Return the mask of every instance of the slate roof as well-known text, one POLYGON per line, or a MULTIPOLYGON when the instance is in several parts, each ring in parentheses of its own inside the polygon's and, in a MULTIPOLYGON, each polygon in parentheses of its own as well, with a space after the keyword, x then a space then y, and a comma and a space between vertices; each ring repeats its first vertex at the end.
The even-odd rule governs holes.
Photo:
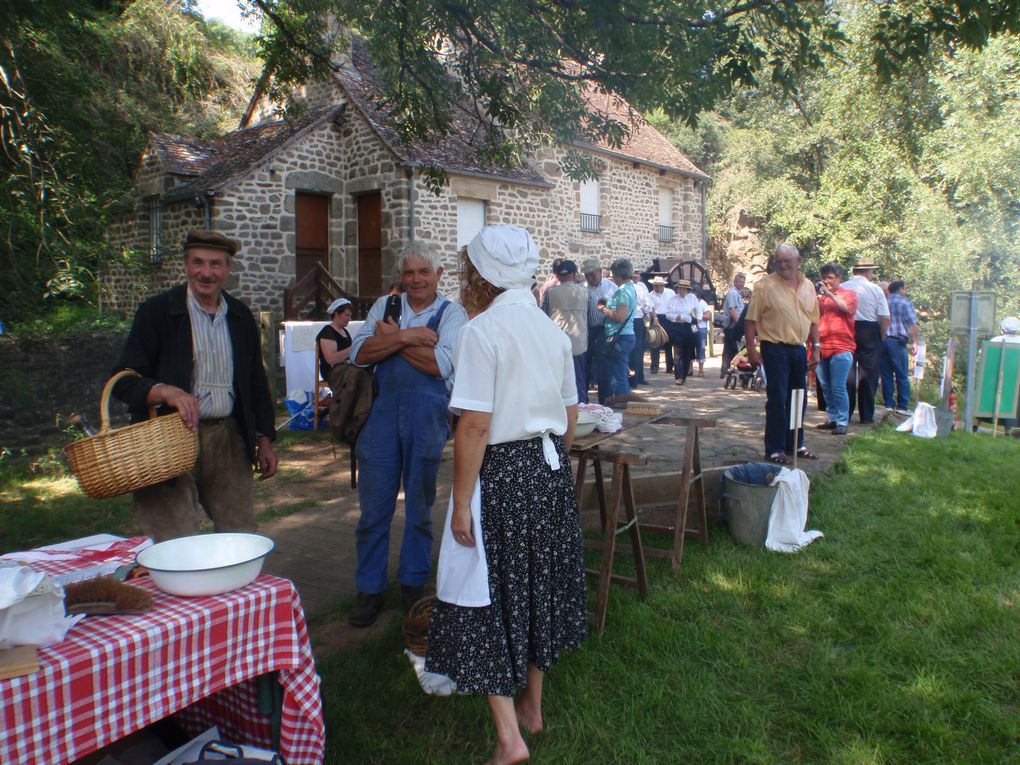
POLYGON ((203 192, 214 192, 225 187, 235 180, 250 174, 254 169, 307 132, 329 121, 342 121, 345 105, 318 108, 296 118, 265 123, 235 131, 212 141, 202 141, 166 134, 152 134, 150 144, 154 149, 164 170, 187 179, 167 191, 163 198, 169 202, 187 198, 203 192))
MULTIPOLYGON (((501 177, 526 182, 546 184, 530 167, 508 168, 480 162, 476 149, 481 144, 478 123, 468 112, 455 113, 453 134, 433 143, 417 142, 401 144, 391 126, 392 119, 386 109, 378 104, 376 97, 382 90, 375 67, 363 39, 354 36, 350 53, 353 66, 343 68, 335 77, 392 152, 407 164, 437 166, 452 172, 501 177)), ((591 93, 586 96, 593 109, 607 113, 626 123, 633 122, 628 140, 619 148, 611 148, 608 143, 594 145, 576 141, 577 146, 601 151, 626 159, 643 162, 659 167, 702 178, 708 177, 620 97, 591 93)))
POLYGON ((363 39, 354 36, 350 53, 353 66, 344 67, 335 75, 338 82, 390 150, 405 164, 413 166, 436 166, 455 173, 503 178, 518 182, 546 186, 551 185, 530 167, 506 167, 483 161, 477 151, 484 139, 477 121, 469 113, 461 112, 454 115, 455 130, 449 135, 432 142, 417 141, 402 143, 392 126, 392 118, 386 108, 379 103, 376 95, 383 91, 377 73, 363 39))

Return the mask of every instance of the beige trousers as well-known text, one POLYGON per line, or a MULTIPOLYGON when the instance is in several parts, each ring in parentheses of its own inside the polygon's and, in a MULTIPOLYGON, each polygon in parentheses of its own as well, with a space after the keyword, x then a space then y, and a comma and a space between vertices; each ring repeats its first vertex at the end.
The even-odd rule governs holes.
POLYGON ((233 416, 218 419, 201 421, 199 427, 199 449, 197 461, 192 470, 174 479, 138 491, 133 494, 135 516, 145 533, 157 542, 198 533, 203 511, 211 518, 216 532, 253 532, 257 529, 252 499, 253 470, 246 446, 233 416))

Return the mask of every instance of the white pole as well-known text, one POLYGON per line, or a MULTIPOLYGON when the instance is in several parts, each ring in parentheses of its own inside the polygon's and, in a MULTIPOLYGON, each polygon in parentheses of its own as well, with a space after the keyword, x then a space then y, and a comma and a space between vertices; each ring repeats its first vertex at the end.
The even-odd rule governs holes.
POLYGON ((789 429, 793 431, 793 442, 794 446, 793 457, 793 463, 794 469, 796 469, 799 449, 798 438, 798 431, 803 425, 803 412, 805 397, 805 389, 792 389, 790 392, 790 410, 789 429))

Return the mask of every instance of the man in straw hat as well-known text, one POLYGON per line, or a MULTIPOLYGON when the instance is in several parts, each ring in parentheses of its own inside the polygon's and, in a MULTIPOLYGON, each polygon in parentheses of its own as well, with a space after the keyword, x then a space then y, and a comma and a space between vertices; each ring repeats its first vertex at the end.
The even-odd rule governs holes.
POLYGON ((819 306, 814 286, 800 271, 802 259, 795 246, 782 243, 776 248, 773 261, 775 271, 756 283, 745 317, 746 344, 749 362, 764 367, 766 386, 765 456, 769 461, 783 465, 789 464, 795 448, 800 458, 817 459, 816 455, 805 448, 803 429, 798 427, 795 438, 791 427, 791 390, 806 389, 807 371, 817 366, 820 356, 820 346, 818 330, 819 306), (810 353, 804 346, 810 341, 810 353), (755 345, 760 338, 760 351, 755 345))
POLYGON ((673 366, 676 385, 681 386, 685 384, 688 371, 696 356, 696 337, 700 315, 697 296, 691 291, 691 284, 689 280, 679 279, 676 283, 677 294, 671 298, 665 309, 665 315, 672 329, 671 343, 674 354, 673 366))
POLYGON ((402 248, 397 264, 402 288, 399 319, 386 318, 386 296, 377 299, 351 346, 350 361, 361 366, 374 365, 378 391, 370 414, 357 440, 360 516, 356 530, 357 558, 356 579, 357 601, 348 618, 352 627, 367 627, 375 622, 382 607, 387 584, 390 532, 398 495, 403 490, 406 519, 398 572, 405 612, 420 598, 431 570, 432 540, 431 513, 436 494, 436 481, 443 450, 450 433, 448 407, 453 375, 453 346, 467 318, 464 308, 437 293, 444 270, 438 249, 424 242, 414 241, 402 248))
MULTIPOLYGON (((668 281, 662 274, 658 274, 650 280, 651 291, 648 295, 652 310, 653 321, 657 321, 670 339, 665 345, 666 373, 673 372, 672 341, 673 333, 671 329, 673 323, 666 316, 666 308, 670 300, 676 295, 672 289, 666 289, 668 281)), ((652 374, 659 373, 660 348, 651 348, 650 370, 652 374)))
POLYGON ((252 498, 252 465, 266 479, 276 474, 277 460, 271 444, 275 437, 274 406, 264 371, 258 325, 248 307, 222 290, 239 244, 215 231, 193 230, 185 236, 183 265, 186 282, 147 300, 139 308, 114 372, 130 368, 142 376, 119 381, 113 394, 129 405, 133 423, 147 418, 148 407, 157 407, 160 415, 175 410, 188 427, 199 432, 199 454, 194 470, 182 476, 133 493, 134 511, 145 534, 159 541, 198 533, 201 508, 211 518, 217 532, 254 532, 256 528, 252 498))
POLYGON ((854 318, 856 348, 854 365, 848 378, 849 411, 852 415, 856 406, 861 424, 871 424, 874 418, 875 397, 880 380, 883 346, 882 342, 890 321, 886 297, 881 287, 874 280, 879 266, 870 258, 860 257, 852 268, 853 277, 839 285, 844 289, 849 289, 857 295, 858 305, 854 318))

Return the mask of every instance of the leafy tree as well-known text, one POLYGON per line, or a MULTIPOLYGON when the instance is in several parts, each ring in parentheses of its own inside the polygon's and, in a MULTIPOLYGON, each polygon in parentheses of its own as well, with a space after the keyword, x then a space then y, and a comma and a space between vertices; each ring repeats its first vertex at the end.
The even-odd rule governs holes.
MULTIPOLYGON (((585 90, 619 94, 641 112, 661 108, 668 117, 694 123, 699 114, 721 102, 736 87, 776 86, 788 92, 797 89, 805 72, 817 69, 842 46, 844 5, 823 2, 788 0, 750 0, 722 6, 701 0, 456 0, 388 0, 248 0, 267 19, 261 41, 263 58, 275 68, 279 83, 303 82, 312 70, 323 72, 333 65, 333 49, 344 40, 337 30, 353 29, 365 36, 382 75, 386 98, 404 138, 424 138, 449 132, 456 109, 470 108, 486 124, 504 129, 488 131, 484 153, 503 162, 516 160, 529 145, 568 141, 576 136, 618 143, 627 132, 626 119, 586 108, 585 90)), ((882 0, 870 25, 870 69, 886 77, 896 75, 933 49, 950 44, 981 47, 993 33, 1020 30, 1020 0, 989 2, 982 0, 882 0)))
POLYGON ((8 322, 30 316, 55 299, 94 298, 97 268, 116 255, 105 251, 102 240, 109 213, 128 190, 138 155, 150 129, 211 135, 233 128, 246 102, 249 83, 256 71, 247 43, 222 25, 208 26, 182 3, 159 0, 14 0, 0 5, 0 261, 0 315, 8 322))

